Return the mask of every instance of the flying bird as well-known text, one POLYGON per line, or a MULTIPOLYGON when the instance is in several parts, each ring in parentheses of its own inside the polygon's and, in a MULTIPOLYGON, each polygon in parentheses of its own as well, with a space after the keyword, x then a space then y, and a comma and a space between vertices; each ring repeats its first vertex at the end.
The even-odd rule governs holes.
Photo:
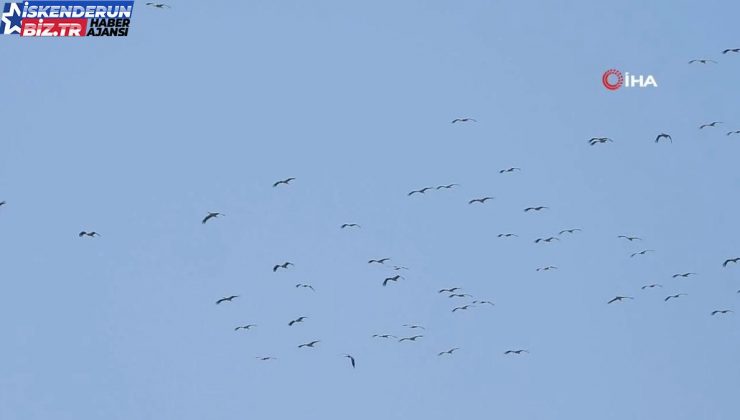
POLYGON ((165 8, 171 8, 171 6, 167 4, 161 3, 157 3, 149 2, 145 4, 147 5, 156 8, 164 9, 165 8))
POLYGON ((232 296, 224 297, 216 301, 216 303, 217 305, 222 303, 225 302, 230 302, 234 299, 240 296, 236 295, 230 295, 232 296))
POLYGON ((269 356, 257 356, 256 358, 261 361, 277 360, 277 358, 269 356))
POLYGON ((367 262, 370 264, 376 263, 379 264, 384 264, 385 262, 390 260, 390 258, 384 258, 380 259, 372 259, 367 262))
POLYGON ((740 134, 740 130, 735 130, 737 131, 733 131, 727 132, 727 134, 725 135, 729 136, 735 134, 740 134))
POLYGON ((605 137, 594 137, 590 139, 589 138, 588 143, 592 146, 593 146, 597 144, 603 144, 609 142, 613 142, 613 140, 609 138, 605 137))
POLYGON ((622 300, 629 299, 634 299, 633 297, 623 296, 617 296, 611 300, 606 303, 609 304, 616 302, 621 302, 622 300))
POLYGON ((273 272, 277 272, 278 269, 286 269, 290 266, 294 266, 294 264, 290 262, 285 262, 283 263, 274 265, 273 270, 273 272))
POLYGON ((494 197, 487 196, 485 197, 479 198, 470 200, 468 203, 469 204, 479 203, 484 204, 486 201, 494 199, 494 197))
POLYGON ((729 48, 731 49, 727 49, 723 50, 722 54, 726 54, 731 52, 736 53, 740 53, 740 48, 729 48))
POLYGON ((453 293, 448 296, 448 298, 457 298, 468 297, 472 298, 473 296, 469 294, 459 294, 453 293))
POLYGON ((654 252, 654 250, 642 250, 644 251, 637 252, 630 255, 631 258, 636 256, 639 255, 644 255, 648 252, 654 252))
POLYGON ((300 316, 300 317, 296 319, 289 322, 288 325, 291 326, 292 326, 297 323, 300 323, 305 322, 303 321, 309 317, 304 316, 300 316))
POLYGON ((466 123, 464 122, 476 122, 478 121, 472 118, 465 117, 463 118, 457 118, 451 121, 452 124, 460 122, 466 123))
POLYGON ((376 338, 382 338, 384 339, 395 338, 393 339, 397 338, 396 336, 388 334, 375 334, 371 337, 376 338))
POLYGON ((247 324, 249 325, 239 326, 234 329, 234 331, 238 331, 243 329, 244 330, 248 330, 252 328, 258 326, 254 324, 247 324))
POLYGON ((278 186, 281 185, 289 185, 291 181, 295 180, 297 178, 292 177, 282 180, 280 180, 276 182, 273 184, 273 188, 278 186))
POLYGON ((344 223, 346 224, 342 224, 340 228, 342 229, 349 228, 358 228, 362 227, 358 224, 354 223, 344 223))
POLYGON ((419 338, 421 338, 424 336, 422 335, 417 335, 410 337, 406 337, 399 339, 399 342, 408 341, 415 341, 419 338))
POLYGON ((425 187, 423 188, 418 190, 414 190, 408 193, 407 196, 411 196, 414 194, 418 193, 423 194, 427 191, 433 189, 433 187, 425 187))
POLYGON ((544 209, 549 209, 549 207, 543 206, 540 206, 536 207, 528 207, 524 209, 524 212, 535 211, 540 211, 544 209))
POLYGON ((397 282, 400 278, 404 278, 400 275, 396 275, 394 276, 385 278, 383 282, 383 286, 386 286, 389 281, 392 281, 397 282))
POLYGON ((735 257, 737 258, 731 258, 724 261, 722 265, 725 267, 730 263, 737 263, 740 261, 740 257, 735 257))
POLYGON ((518 237, 518 235, 511 233, 501 233, 503 234, 498 234, 498 238, 509 237, 518 237))
POLYGON ((582 230, 578 228, 573 228, 575 229, 569 229, 561 230, 559 233, 559 235, 562 235, 566 233, 572 234, 576 232, 580 232, 582 230))
POLYGON ((413 324, 404 324, 401 326, 406 327, 412 329, 426 329, 422 326, 413 324))
POLYGON ((688 62, 690 64, 698 62, 699 63, 703 64, 714 63, 716 64, 717 62, 713 60, 709 59, 693 59, 688 62))
POLYGON ((224 214, 217 212, 208 212, 208 215, 202 220, 202 224, 206 224, 210 219, 222 216, 226 216, 224 214))
POLYGON ((668 134, 664 133, 660 133, 655 139, 655 143, 657 143, 662 139, 666 139, 670 141, 672 144, 672 137, 668 134))
POLYGON ((297 288, 308 288, 315 292, 315 290, 312 285, 306 284, 304 284, 300 283, 295 286, 297 288))
POLYGON ((715 310, 711 312, 711 315, 714 316, 718 314, 723 314, 734 313, 734 311, 730 310, 715 310))
POLYGON ((486 300, 475 300, 471 303, 474 304, 488 304, 492 306, 496 306, 495 305, 493 302, 486 300))
POLYGON ((92 232, 81 231, 78 235, 80 237, 86 236, 88 237, 92 237, 101 236, 96 232, 92 231, 92 232))
POLYGON ((454 293, 458 290, 460 290, 462 289, 458 287, 454 287, 452 288, 446 289, 442 289, 437 292, 440 293, 446 293, 444 292, 450 293, 454 293))
POLYGON ((302 344, 297 347, 299 348, 303 348, 305 347, 310 348, 314 348, 315 345, 321 341, 319 340, 315 340, 308 343, 302 344))
POLYGON ((688 272, 686 273, 680 273, 672 275, 672 278, 682 277, 686 278, 692 275, 696 275, 696 273, 688 272))
POLYGON ((560 239, 556 237, 550 237, 546 238, 539 238, 534 241, 534 243, 546 242, 549 243, 553 241, 553 240, 557 240, 559 241, 560 239))
POLYGON ((527 350, 521 349, 519 350, 508 350, 503 353, 506 355, 511 354, 515 354, 520 355, 523 353, 529 353, 529 351, 527 350))
POLYGON ((510 173, 516 171, 520 171, 521 169, 522 168, 515 167, 512 167, 508 168, 500 170, 499 171, 500 174, 506 173, 510 173))
POLYGON ((437 185, 436 190, 445 189, 451 189, 457 186, 459 186, 459 184, 452 183, 454 184, 442 185, 438 186, 437 185))
POLYGON ((348 358, 350 360, 351 364, 351 365, 354 369, 356 365, 354 357, 348 354, 346 354, 342 357, 348 358))
POLYGON ((698 128, 701 129, 702 129, 706 127, 715 127, 717 123, 718 124, 722 124, 722 122, 718 121, 713 121, 713 122, 705 124, 703 124, 698 128))
POLYGON ((466 305, 454 308, 452 310, 453 313, 459 310, 466 310, 474 306, 475 305, 469 304, 466 305))
POLYGON ((6 201, 0 201, 0 207, 6 205, 6 201))
POLYGON ((393 266, 394 271, 407 270, 409 270, 409 268, 404 266, 393 266))
POLYGON ((442 356, 446 354, 448 355, 452 355, 453 352, 457 350, 459 350, 459 348, 452 348, 446 351, 443 351, 439 353, 438 352, 438 356, 442 356))
POLYGON ((672 299, 676 299, 682 296, 686 296, 688 294, 682 293, 678 293, 680 294, 671 295, 666 297, 664 300, 666 302, 672 299))
POLYGON ((649 284, 651 285, 646 285, 641 287, 642 291, 643 290, 650 288, 655 288, 657 287, 662 288, 663 286, 659 284, 649 284))
POLYGON ((637 237, 627 236, 623 235, 619 235, 618 238, 622 238, 627 240, 631 242, 635 240, 642 240, 641 238, 637 237))
POLYGON ((536 269, 536 271, 548 271, 558 269, 557 267, 553 266, 548 266, 544 267, 541 267, 536 269))

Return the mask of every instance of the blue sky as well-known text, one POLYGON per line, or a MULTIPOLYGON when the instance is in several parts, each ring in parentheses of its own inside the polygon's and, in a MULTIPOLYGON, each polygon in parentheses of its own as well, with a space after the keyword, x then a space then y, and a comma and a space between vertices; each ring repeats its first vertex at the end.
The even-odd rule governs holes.
POLYGON ((0 206, 0 330, 0 417, 11 419, 200 419, 204 418, 451 419, 472 416, 526 419, 734 419, 738 416, 740 314, 711 317, 712 309, 740 309, 740 266, 720 267, 725 258, 740 256, 737 221, 740 139, 724 133, 740 129, 737 95, 740 55, 721 55, 723 49, 740 47, 737 20, 740 4, 728 1, 589 2, 393 1, 172 2, 172 10, 155 10, 137 2, 129 38, 2 39, 5 85, 1 112, 0 206), (606 90, 599 79, 607 68, 655 76, 659 88, 606 90), (458 302, 435 291, 454 286, 497 305, 450 313, 458 302), (390 269, 366 264, 368 259, 385 257, 410 268, 401 282, 380 286, 390 269), (412 335, 403 323, 425 325, 424 338, 415 343, 373 340, 371 334, 412 335), (408 190, 448 183, 461 183, 459 188, 406 197, 408 190), (532 243, 567 228, 584 229, 551 245, 532 243), (615 142, 589 148, 587 138, 608 135, 615 142), (203 226, 200 221, 209 210, 227 214, 203 226), (692 58, 715 58, 717 65, 687 65, 692 58), (652 142, 660 131, 672 134, 673 144, 652 142), (614 295, 634 296, 635 301, 606 305, 614 295), (467 205, 468 199, 494 195, 485 205, 467 205), (531 354, 504 357, 504 350, 526 348, 531 354), (101 238, 77 238, 80 230, 97 230, 101 238), (620 234, 641 236, 642 244, 617 240, 620 234), (551 208, 535 215, 521 210, 537 204, 551 208), (449 124, 461 115, 476 118, 479 123, 449 124), (272 188, 273 181, 296 176, 292 185, 272 188), (214 305, 218 297, 240 295, 232 304, 214 305), (295 262, 289 270, 272 273, 273 264, 295 262), (234 326, 257 323, 252 331, 234 333, 234 326), (316 349, 296 349, 299 344, 321 339, 316 349), (718 128, 698 130, 700 123, 724 121, 718 128), (303 325, 287 327, 291 318, 309 316, 303 325), (643 248, 657 251, 634 259, 628 255, 643 248), (311 283, 317 292, 295 289, 296 283, 311 283), (343 353, 354 354, 358 367, 352 370, 343 353), (520 166, 522 172, 500 175, 499 169, 520 166), (689 270, 698 276, 674 279, 670 275, 689 270), (339 230, 347 222, 360 223, 361 230, 339 230), (448 358, 436 354, 452 347, 462 348, 448 358), (666 303, 663 298, 675 292, 689 295, 666 303), (557 272, 535 272, 544 265, 559 266, 557 272), (661 283, 663 289, 639 290, 648 283, 661 283), (498 239, 506 231, 519 238, 498 239), (258 362, 262 354, 279 360, 258 362))

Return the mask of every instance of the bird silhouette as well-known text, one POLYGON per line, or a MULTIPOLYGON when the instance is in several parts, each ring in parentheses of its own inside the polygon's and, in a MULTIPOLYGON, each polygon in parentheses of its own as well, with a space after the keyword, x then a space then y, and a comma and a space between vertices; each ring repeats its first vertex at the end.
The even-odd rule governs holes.
POLYGON ((171 6, 167 4, 161 3, 157 3, 149 2, 145 4, 148 6, 161 9, 167 8, 171 8, 171 6))
POLYGON ((609 142, 613 142, 613 140, 609 138, 605 137, 594 137, 588 140, 589 145, 593 146, 597 144, 603 144, 609 142))
POLYGON ((382 284, 384 285, 382 286, 386 286, 389 281, 392 281, 397 282, 400 278, 404 278, 400 275, 396 275, 394 276, 385 278, 382 284))
POLYGON ((451 189, 457 186, 459 186, 459 184, 458 184, 452 183, 454 184, 441 185, 436 187, 436 190, 445 189, 451 189))
POLYGON ((515 167, 511 167, 509 168, 508 168, 500 170, 499 171, 500 174, 506 173, 510 173, 516 171, 521 171, 521 168, 515 167))
POLYGON ((285 262, 281 264, 277 264, 273 266, 273 272, 277 272, 278 269, 286 269, 290 266, 294 266, 294 264, 290 262, 285 262))
POLYGON ((484 305, 482 304, 487 304, 492 306, 496 306, 495 305, 493 302, 486 300, 475 300, 471 303, 475 305, 479 304, 484 305))
POLYGON ((346 224, 342 224, 340 228, 342 229, 349 228, 358 228, 362 227, 358 224, 354 223, 344 223, 346 224))
POLYGON ((261 361, 277 360, 277 358, 270 356, 257 356, 256 358, 261 361))
POLYGON ((418 193, 423 194, 427 191, 433 189, 433 187, 425 187, 423 188, 418 190, 414 190, 408 193, 407 192, 407 196, 411 196, 418 193))
POLYGON ((722 122, 718 121, 713 121, 713 122, 700 125, 699 129, 702 129, 708 127, 714 127, 718 124, 722 124, 722 122))
POLYGON ((350 361, 352 368, 354 368, 356 367, 355 358, 352 356, 348 354, 346 354, 342 356, 350 360, 350 361))
POLYGON ((282 180, 280 180, 276 182, 273 184, 273 188, 277 187, 280 185, 289 185, 291 181, 295 180, 297 178, 292 177, 282 180))
POLYGON ((209 220, 222 216, 226 216, 224 214, 217 212, 208 212, 207 216, 202 220, 202 224, 206 224, 209 220))
POLYGON ((461 298, 468 297, 472 298, 473 296, 469 294, 459 294, 453 293, 448 296, 448 298, 461 298))
POLYGON ((300 283, 295 286, 297 288, 308 288, 315 292, 315 290, 312 285, 306 284, 304 284, 300 283))
POLYGON ((232 296, 224 297, 216 301, 217 306, 218 305, 224 302, 230 302, 234 299, 240 296, 237 295, 230 295, 232 296))
POLYGON ((395 336, 388 334, 375 334, 371 337, 376 338, 388 339, 391 338, 399 338, 395 336))
POLYGON ((453 308, 451 312, 453 312, 453 313, 459 310, 466 310, 472 307, 474 307, 474 305, 470 304, 469 304, 462 306, 453 308))
POLYGON ((641 241, 642 239, 638 237, 627 236, 623 235, 619 235, 618 238, 622 238, 627 240, 631 242, 635 240, 639 240, 641 241))
POLYGON ((709 59, 693 59, 688 62, 689 64, 698 63, 696 62, 703 64, 713 63, 716 64, 717 62, 713 60, 709 59))
POLYGON ((696 273, 688 272, 686 273, 679 273, 672 275, 672 278, 682 277, 686 278, 692 275, 696 275, 696 273))
POLYGON ((88 237, 92 237, 101 236, 96 232, 92 231, 92 232, 81 231, 78 235, 80 237, 86 236, 88 237))
POLYGON ((498 238, 519 237, 518 236, 518 235, 511 233, 504 233, 500 234, 497 234, 498 238))
POLYGON ((668 296, 663 300, 666 302, 667 302, 672 299, 676 299, 682 296, 686 296, 688 294, 682 293, 677 294, 668 296))
POLYGON ((315 340, 308 343, 305 343, 298 346, 298 348, 314 348, 315 345, 321 341, 319 340, 315 340))
POLYGON ((2 207, 2 206, 6 205, 6 201, 0 201, 0 207, 2 207))
POLYGON ((576 232, 580 232, 582 230, 578 228, 573 228, 575 229, 568 229, 562 230, 557 234, 562 235, 566 233, 572 234, 576 232))
POLYGON ((454 287, 452 288, 445 289, 441 289, 437 292, 440 293, 445 293, 445 292, 449 293, 453 293, 457 291, 462 289, 459 287, 454 287))
POLYGON ((438 353, 438 356, 442 356, 446 354, 448 355, 452 355, 454 351, 459 350, 459 348, 452 348, 446 351, 443 351, 438 353))
POLYGON ((523 353, 529 353, 529 351, 528 350, 520 349, 518 350, 508 350, 503 353, 506 355, 513 354, 520 355, 523 353))
POLYGON ((731 52, 736 53, 740 53, 740 48, 729 48, 731 49, 727 49, 723 50, 722 54, 727 54, 731 52))
POLYGON ((549 243, 555 240, 559 241, 560 239, 556 237, 549 237, 547 238, 539 238, 534 241, 534 243, 538 243, 543 242, 549 243))
POLYGON ((541 267, 536 269, 536 271, 546 271, 555 270, 559 268, 555 266, 547 266, 545 267, 541 267))
POLYGON ((423 337, 423 335, 417 335, 410 337, 406 337, 399 339, 399 342, 410 341, 415 341, 418 339, 423 337))
POLYGON ((454 124, 460 122, 464 122, 462 123, 469 122, 478 122, 475 119, 467 117, 462 117, 464 118, 456 118, 450 123, 454 124))
POLYGON ((305 319, 307 319, 309 318, 305 316, 301 316, 296 319, 292 320, 287 324, 290 326, 292 326, 297 323, 303 323, 305 319))
POLYGON ((735 257, 737 258, 730 258, 724 261, 722 265, 724 267, 728 267, 726 266, 730 263, 737 263, 740 261, 740 257, 735 257))
POLYGON ((644 255, 648 252, 654 252, 654 250, 649 250, 649 249, 647 250, 643 250, 639 252, 634 253, 630 255, 631 258, 636 256, 639 255, 644 255))
POLYGON ((494 199, 494 197, 487 196, 485 197, 479 198, 470 200, 468 203, 469 204, 479 203, 484 204, 486 201, 494 199))
POLYGON ((662 139, 666 139, 670 141, 672 144, 672 137, 668 134, 664 133, 660 133, 655 139, 655 143, 657 143, 662 139))
POLYGON ((735 130, 737 131, 733 131, 727 132, 727 134, 725 135, 729 136, 735 134, 740 134, 740 130, 735 130))
POLYGON ((248 330, 252 328, 258 326, 254 324, 247 324, 249 325, 239 326, 234 329, 234 331, 244 330, 248 330))
POLYGON ((715 310, 711 312, 711 315, 714 316, 718 314, 723 314, 734 313, 734 311, 730 310, 715 310))
POLYGON ((629 299, 634 299, 633 297, 623 296, 616 296, 616 297, 607 302, 607 304, 610 304, 616 302, 621 302, 622 300, 629 299))
POLYGON ((390 258, 383 258, 381 259, 372 259, 367 262, 370 264, 374 264, 372 263, 380 264, 384 264, 385 262, 390 260, 390 258))
POLYGON ((393 266, 393 270, 396 271, 405 270, 409 270, 409 268, 404 266, 393 266))
POLYGON ((412 329, 425 329, 425 327, 419 325, 413 324, 404 324, 401 326, 406 327, 412 329))
POLYGON ((539 206, 537 207, 528 207, 524 209, 524 212, 534 211, 538 211, 538 212, 545 209, 549 209, 549 207, 543 206, 539 206))
POLYGON ((649 284, 651 285, 646 285, 641 287, 642 291, 643 290, 650 288, 654 288, 659 287, 657 288, 662 288, 663 286, 659 284, 649 284))

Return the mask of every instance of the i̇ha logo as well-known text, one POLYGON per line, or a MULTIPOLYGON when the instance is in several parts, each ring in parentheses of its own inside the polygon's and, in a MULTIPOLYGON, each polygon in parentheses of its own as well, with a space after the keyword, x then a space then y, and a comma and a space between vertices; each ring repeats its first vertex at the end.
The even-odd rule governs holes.
POLYGON ((655 79, 652 75, 632 75, 628 72, 623 73, 615 69, 610 69, 602 74, 602 82, 605 87, 610 90, 616 90, 623 86, 626 87, 638 87, 642 88, 647 87, 658 87, 657 83, 655 79))

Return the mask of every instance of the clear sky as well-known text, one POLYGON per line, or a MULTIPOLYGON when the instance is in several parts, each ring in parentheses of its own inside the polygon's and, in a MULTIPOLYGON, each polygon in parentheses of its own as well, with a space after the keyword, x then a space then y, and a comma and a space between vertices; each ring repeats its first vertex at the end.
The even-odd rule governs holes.
POLYGON ((0 228, 0 418, 17 420, 156 419, 424 419, 737 420, 740 389, 740 264, 722 269, 724 259, 739 256, 738 207, 740 137, 724 134, 740 128, 740 54, 721 55, 723 49, 740 47, 737 1, 337 1, 173 1, 169 11, 136 4, 129 38, 33 39, 6 36, 0 40, 4 84, 0 114, 0 228), (658 88, 606 90, 599 79, 607 68, 655 76, 658 88), (465 292, 496 303, 451 313, 451 309, 470 300, 436 293, 442 287, 462 287, 465 292), (383 256, 410 268, 399 283, 380 286, 392 270, 366 262, 383 256), (372 339, 371 334, 413 335, 406 322, 426 326, 417 343, 372 339), (532 243, 567 228, 583 229, 549 245, 532 243), (462 186, 408 197, 409 190, 449 183, 462 186), (589 147, 588 138, 608 136, 615 142, 589 147), (661 131, 673 135, 673 144, 652 142, 661 131), (77 238, 80 230, 97 230, 100 238, 77 238), (449 124, 454 117, 477 118, 478 123, 449 124), (495 196, 484 205, 467 205, 468 199, 495 196), (272 265, 286 261, 296 265, 273 274, 272 265), (273 181, 295 176, 291 185, 272 188, 273 181), (712 58, 718 64, 686 64, 693 58, 712 58), (536 204, 550 207, 539 214, 521 211, 536 204), (208 210, 226 214, 201 225, 208 210), (736 309, 736 314, 709 316, 714 309, 736 309), (297 349, 299 343, 322 340, 314 349, 297 349), (504 356, 508 349, 528 349, 530 354, 504 356), (699 131, 699 124, 717 120, 725 123, 699 131), (240 298, 217 306, 215 300, 233 294, 240 298), (606 305, 617 294, 636 299, 606 305), (232 329, 250 322, 259 326, 246 332, 232 329), (304 324, 287 327, 297 316, 309 316, 304 324), (354 355, 358 367, 352 370, 343 353, 354 355), (617 239, 622 234, 643 237, 643 242, 617 239), (688 294, 666 303, 663 298, 675 292, 688 294), (451 356, 436 356, 451 347, 461 348, 451 356), (351 221, 361 229, 338 229, 351 221), (644 248, 656 252, 629 258, 644 248), (521 172, 498 174, 513 165, 521 172), (293 287, 308 282, 316 291, 293 287), (535 272, 548 264, 560 270, 535 272), (673 279, 682 271, 699 275, 673 279), (652 282, 664 287, 640 290, 652 282))

